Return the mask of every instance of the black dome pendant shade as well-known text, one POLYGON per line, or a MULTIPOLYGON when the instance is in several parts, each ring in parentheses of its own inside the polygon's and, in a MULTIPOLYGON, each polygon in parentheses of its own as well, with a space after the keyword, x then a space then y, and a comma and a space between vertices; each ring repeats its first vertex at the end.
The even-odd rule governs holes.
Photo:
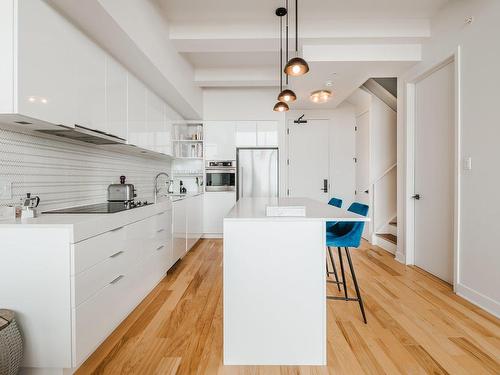
POLYGON ((295 0, 295 47, 296 57, 289 60, 285 66, 284 71, 287 75, 294 76, 300 76, 307 73, 309 71, 309 67, 306 61, 302 58, 298 56, 299 52, 298 51, 298 0, 295 0))
POLYGON ((289 110, 289 107, 287 103, 279 101, 274 106, 273 111, 280 112, 284 112, 289 110))
POLYGON ((286 65, 284 69, 284 71, 287 75, 294 76, 300 76, 307 73, 309 71, 309 67, 306 61, 303 59, 299 57, 295 57, 291 59, 290 59, 286 65))
POLYGON ((296 100, 297 99, 296 95, 293 91, 289 89, 284 89, 286 90, 281 91, 277 99, 282 102, 292 102, 296 100))

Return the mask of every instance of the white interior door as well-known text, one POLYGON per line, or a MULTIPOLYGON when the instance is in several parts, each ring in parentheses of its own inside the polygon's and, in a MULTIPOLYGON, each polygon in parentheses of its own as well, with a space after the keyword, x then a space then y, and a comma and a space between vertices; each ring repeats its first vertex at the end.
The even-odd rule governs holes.
POLYGON ((453 183, 454 175, 454 64, 450 63, 418 82, 415 87, 415 110, 416 117, 415 126, 415 180, 414 193, 419 195, 421 199, 415 199, 415 265, 450 283, 453 281, 453 243, 454 189, 453 183))
POLYGON ((309 198, 323 202, 328 202, 329 198, 330 183, 329 178, 329 120, 308 120, 307 124, 296 124, 291 120, 288 125, 289 131, 288 142, 289 161, 288 170, 289 196, 294 197, 304 197, 309 198))
MULTIPOLYGON (((356 142, 356 190, 355 201, 370 206, 370 177, 369 173, 370 169, 370 127, 370 112, 366 112, 356 118, 356 123, 357 129, 355 138, 356 142)), ((364 227, 362 237, 369 240, 370 232, 370 226, 368 222, 364 227)), ((369 213, 370 217, 373 213, 369 213)))

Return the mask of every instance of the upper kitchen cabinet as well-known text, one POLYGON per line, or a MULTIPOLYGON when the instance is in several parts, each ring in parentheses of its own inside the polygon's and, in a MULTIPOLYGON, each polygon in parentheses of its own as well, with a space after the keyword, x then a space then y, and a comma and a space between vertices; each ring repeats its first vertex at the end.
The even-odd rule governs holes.
POLYGON ((128 73, 128 94, 127 119, 128 129, 127 140, 129 144, 144 148, 148 148, 147 123, 146 107, 147 105, 147 88, 133 75, 128 73))
POLYGON ((125 68, 111 57, 106 55, 106 127, 108 133, 123 139, 127 139, 127 72, 125 68))
POLYGON ((80 44, 75 42, 80 38, 80 32, 61 16, 44 1, 2 1, 0 5, 0 40, 2 52, 0 75, 1 87, 0 102, 1 113, 17 114, 59 125, 73 126, 76 122, 77 102, 76 79, 77 61, 74 56, 80 44))
POLYGON ((74 89, 76 92, 76 124, 91 129, 107 133, 106 118, 106 54, 94 42, 82 35, 73 41, 74 56, 75 62, 75 85, 74 89))
POLYGON ((275 121, 257 121, 256 125, 257 139, 257 146, 262 147, 278 147, 278 123, 275 121))
POLYGON ((253 147, 257 146, 257 135, 256 131, 257 127, 257 123, 254 121, 237 121, 236 124, 236 147, 253 147))
POLYGON ((210 160, 236 160, 236 139, 235 135, 236 129, 236 123, 231 121, 208 121, 204 123, 205 155, 205 159, 210 160))
POLYGON ((147 90, 146 124, 148 149, 162 153, 167 153, 169 148, 168 145, 171 141, 167 130, 166 111, 166 105, 159 97, 149 90, 147 90))

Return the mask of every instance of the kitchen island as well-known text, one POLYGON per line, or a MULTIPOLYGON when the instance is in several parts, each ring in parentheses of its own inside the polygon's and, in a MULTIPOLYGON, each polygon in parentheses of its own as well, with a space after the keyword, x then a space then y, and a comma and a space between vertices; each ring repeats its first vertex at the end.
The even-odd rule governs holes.
POLYGON ((224 220, 223 292, 224 304, 223 322, 224 326, 224 365, 326 365, 327 337, 326 312, 325 237, 325 221, 368 221, 368 218, 313 200, 302 198, 244 198, 239 200, 224 220), (293 217, 266 217, 266 206, 279 207, 284 210, 289 206, 305 207, 305 215, 293 217))

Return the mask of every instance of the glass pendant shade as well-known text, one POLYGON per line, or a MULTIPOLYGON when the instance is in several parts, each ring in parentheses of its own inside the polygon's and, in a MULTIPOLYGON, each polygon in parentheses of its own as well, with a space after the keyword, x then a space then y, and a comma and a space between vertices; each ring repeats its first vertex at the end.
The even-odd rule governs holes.
POLYGON ((281 92, 278 97, 278 100, 286 103, 295 101, 297 99, 296 95, 292 90, 286 89, 282 91, 281 92))
POLYGON ((284 69, 284 71, 287 75, 294 76, 300 76, 305 74, 309 71, 309 67, 306 61, 303 59, 299 57, 295 57, 295 58, 290 59, 287 63, 284 69))
POLYGON ((328 90, 319 90, 311 93, 310 98, 311 101, 315 103, 324 103, 328 101, 331 97, 332 96, 332 92, 328 90))
POLYGON ((284 112, 289 110, 289 106, 285 103, 280 101, 281 102, 276 103, 273 109, 274 111, 279 112, 284 112))

